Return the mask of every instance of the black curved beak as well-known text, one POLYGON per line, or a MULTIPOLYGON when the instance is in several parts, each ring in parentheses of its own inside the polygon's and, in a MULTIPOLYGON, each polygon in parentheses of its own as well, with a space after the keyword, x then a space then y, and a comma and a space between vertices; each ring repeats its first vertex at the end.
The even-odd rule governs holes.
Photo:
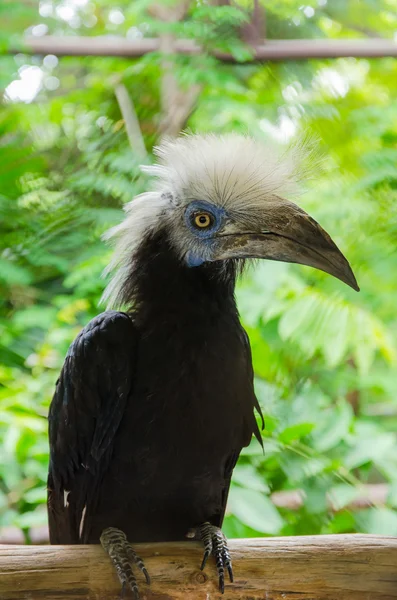
POLYGON ((337 278, 359 292, 359 287, 349 263, 328 234, 316 221, 294 203, 281 199, 277 202, 269 203, 266 208, 266 213, 263 220, 264 226, 261 231, 255 232, 232 231, 233 228, 219 236, 217 246, 213 260, 222 260, 230 258, 259 258, 300 264, 310 266, 323 271, 337 278))

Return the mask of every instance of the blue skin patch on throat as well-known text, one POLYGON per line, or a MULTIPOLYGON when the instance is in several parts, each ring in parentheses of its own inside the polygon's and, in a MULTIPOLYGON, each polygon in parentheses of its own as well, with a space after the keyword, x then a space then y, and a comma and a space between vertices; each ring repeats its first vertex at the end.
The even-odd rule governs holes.
POLYGON ((193 252, 188 252, 186 259, 187 266, 190 268, 193 267, 197 267, 201 265, 205 262, 205 259, 201 257, 193 252))
POLYGON ((185 210, 185 223, 189 230, 196 238, 196 242, 194 251, 188 251, 186 257, 186 263, 188 267, 197 267, 209 260, 210 249, 214 242, 214 236, 223 224, 227 214, 224 208, 217 206, 205 201, 192 201, 185 210), (210 226, 202 229, 194 225, 194 219, 197 214, 203 212, 209 214, 212 218, 212 222, 210 226), (198 246, 200 243, 203 247, 203 254, 201 255, 198 246))

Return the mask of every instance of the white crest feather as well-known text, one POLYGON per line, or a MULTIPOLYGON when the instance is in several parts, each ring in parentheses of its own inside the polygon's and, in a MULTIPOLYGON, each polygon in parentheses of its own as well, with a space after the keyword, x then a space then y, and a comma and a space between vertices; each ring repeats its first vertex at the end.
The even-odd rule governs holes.
POLYGON ((103 237, 104 240, 116 239, 116 243, 113 258, 104 272, 104 276, 114 272, 114 275, 105 290, 100 301, 102 303, 106 303, 109 307, 117 304, 120 290, 124 283, 136 250, 144 237, 145 234, 153 230, 158 223, 162 211, 168 200, 156 192, 148 192, 139 195, 124 207, 126 214, 125 219, 118 225, 109 230, 103 237))
POLYGON ((264 203, 275 196, 291 197, 296 195, 301 181, 307 178, 307 159, 311 153, 310 140, 305 140, 286 149, 281 149, 270 143, 265 144, 253 138, 233 133, 219 136, 214 134, 200 135, 186 135, 176 139, 166 140, 154 150, 159 159, 160 165, 155 165, 144 168, 147 173, 158 178, 158 189, 171 189, 176 197, 189 202, 193 199, 205 200, 236 211, 247 211, 264 208, 264 203))
POLYGON ((266 202, 280 195, 289 198, 297 193, 300 181, 307 177, 307 160, 311 155, 311 144, 309 139, 282 151, 271 144, 265 144, 250 137, 232 133, 219 136, 214 134, 198 135, 184 135, 176 139, 163 141, 154 151, 160 163, 142 167, 143 171, 155 178, 154 191, 143 193, 125 206, 126 217, 123 222, 109 231, 103 239, 116 239, 114 256, 104 275, 115 272, 100 301, 112 306, 118 306, 122 288, 130 272, 135 252, 145 235, 159 226, 168 208, 183 208, 193 200, 204 200, 235 212, 246 213, 265 210, 266 202))

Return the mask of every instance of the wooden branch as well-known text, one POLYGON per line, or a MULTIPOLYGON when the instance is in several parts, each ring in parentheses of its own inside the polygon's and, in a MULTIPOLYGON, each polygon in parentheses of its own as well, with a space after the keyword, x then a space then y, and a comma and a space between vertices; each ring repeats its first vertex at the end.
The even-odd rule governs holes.
POLYGON ((175 66, 172 59, 174 51, 174 46, 175 40, 173 34, 165 34, 160 37, 159 44, 159 49, 162 55, 161 62, 161 79, 160 84, 161 106, 161 112, 160 131, 162 136, 175 137, 181 132, 177 122, 175 124, 174 112, 180 92, 178 82, 175 73, 175 66))
MULTIPOLYGON (((152 578, 152 583, 149 589, 138 574, 142 600, 281 600, 397 600, 397 538, 367 535, 331 535, 237 540, 230 540, 236 582, 227 585, 223 598, 218 591, 214 564, 211 560, 203 573, 198 569, 203 554, 200 544, 191 542, 137 545, 138 552, 144 559, 152 578)), ((58 600, 65 599, 119 600, 120 586, 115 572, 101 547, 93 546, 0 546, 0 600, 58 600)))
POLYGON ((129 142, 132 150, 139 160, 143 160, 147 157, 147 153, 144 140, 141 131, 138 118, 132 101, 124 84, 119 82, 115 87, 115 93, 124 122, 129 142))
POLYGON ((203 86, 199 84, 191 85, 188 90, 181 90, 171 72, 165 72, 164 74, 162 87, 163 91, 163 98, 167 97, 163 105, 163 114, 160 126, 161 135, 168 138, 178 136, 185 127, 190 116, 193 112, 197 104, 198 98, 203 86), (170 98, 171 94, 169 93, 172 88, 174 92, 173 97, 174 101, 170 103, 170 98), (170 87, 172 79, 175 84, 174 88, 170 87))
POLYGON ((265 9, 259 2, 259 0, 253 0, 253 9, 251 13, 249 22, 242 25, 240 29, 241 33, 241 37, 243 41, 252 46, 262 43, 266 37, 265 23, 266 23, 265 9))
MULTIPOLYGON (((189 89, 184 90, 180 85, 175 70, 175 64, 173 57, 177 41, 175 37, 172 33, 164 33, 159 38, 159 50, 161 54, 161 111, 160 132, 162 137, 176 137, 185 126, 196 105, 201 90, 201 86, 197 84, 191 85, 189 89)), ((150 11, 155 17, 168 23, 175 23, 184 19, 191 4, 191 0, 185 0, 182 2, 180 1, 170 6, 165 6, 158 4, 151 5, 150 11)))
POLYGON ((156 19, 167 23, 171 23, 180 21, 184 19, 192 3, 192 0, 175 0, 172 2, 164 3, 158 2, 150 5, 147 10, 150 15, 156 19))
MULTIPOLYGON (((397 43, 390 39, 298 39, 296 40, 270 40, 252 47, 252 57, 243 62, 290 60, 301 60, 315 58, 361 57, 371 58, 388 56, 397 57, 397 43)), ((131 40, 123 38, 99 36, 95 37, 71 36, 45 36, 41 37, 27 36, 24 41, 24 47, 11 46, 7 51, 12 54, 19 53, 47 55, 52 54, 59 56, 116 56, 133 58, 142 56, 150 52, 159 51, 160 41, 156 38, 146 38, 131 40)), ((177 39, 174 45, 174 51, 181 54, 194 55, 203 52, 202 48, 192 40, 177 39)), ((229 53, 217 51, 211 53, 221 61, 235 63, 239 62, 229 53)))

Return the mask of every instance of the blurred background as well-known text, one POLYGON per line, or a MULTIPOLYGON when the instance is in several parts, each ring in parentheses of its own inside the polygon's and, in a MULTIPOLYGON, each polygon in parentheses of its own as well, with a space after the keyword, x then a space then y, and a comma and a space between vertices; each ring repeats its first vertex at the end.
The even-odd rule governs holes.
POLYGON ((321 272, 293 265, 265 262, 252 269, 238 285, 238 303, 253 349, 257 394, 265 416, 264 455, 256 440, 243 453, 234 474, 224 531, 232 537, 362 532, 397 535, 397 88, 396 58, 254 61, 251 46, 265 39, 318 39, 397 38, 397 0, 307 0, 219 1, 86 0, 3 1, 0 6, 0 506, 1 541, 46 541, 47 412, 56 380, 69 344, 82 327, 101 310, 97 303, 106 282, 100 276, 111 254, 100 238, 104 231, 121 220, 121 207, 148 184, 137 166, 152 161, 152 147, 165 134, 174 135, 186 127, 198 132, 244 132, 287 145, 304 131, 316 137, 323 162, 299 202, 328 230, 351 263, 361 287, 359 294, 321 272), (132 44, 140 56, 87 56, 92 36, 107 36, 94 42, 104 55, 108 46, 123 53, 118 39, 132 44), (198 45, 194 54, 173 53, 176 38, 198 45), (78 56, 62 56, 62 41, 71 37, 78 56))

